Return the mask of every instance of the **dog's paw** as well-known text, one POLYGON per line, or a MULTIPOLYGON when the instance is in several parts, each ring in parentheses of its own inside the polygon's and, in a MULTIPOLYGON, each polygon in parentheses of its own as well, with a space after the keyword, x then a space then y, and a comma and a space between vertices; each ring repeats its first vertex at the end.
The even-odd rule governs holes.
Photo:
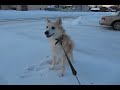
POLYGON ((54 70, 56 68, 54 66, 50 66, 49 69, 50 70, 54 70))
POLYGON ((65 74, 61 73, 60 72, 59 77, 63 77, 64 75, 65 74))
POLYGON ((48 60, 47 63, 51 65, 52 64, 52 60, 48 60))

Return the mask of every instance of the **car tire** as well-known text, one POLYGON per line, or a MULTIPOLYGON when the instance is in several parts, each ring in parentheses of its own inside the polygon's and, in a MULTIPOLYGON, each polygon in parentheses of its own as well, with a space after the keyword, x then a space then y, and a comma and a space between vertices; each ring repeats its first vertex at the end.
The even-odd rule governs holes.
POLYGON ((113 21, 112 28, 115 30, 120 30, 120 21, 115 21, 114 23, 113 21))

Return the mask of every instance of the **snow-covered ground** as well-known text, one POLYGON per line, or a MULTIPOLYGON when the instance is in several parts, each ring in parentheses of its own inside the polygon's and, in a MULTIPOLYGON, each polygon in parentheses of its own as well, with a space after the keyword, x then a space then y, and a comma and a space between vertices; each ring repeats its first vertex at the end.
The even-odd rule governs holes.
MULTIPOLYGON (((78 73, 77 75, 82 85, 110 85, 115 84, 120 85, 120 32, 118 31, 114 31, 109 27, 100 26, 99 23, 99 19, 104 15, 109 15, 113 14, 109 12, 108 13, 102 12, 68 12, 46 11, 7 11, 1 10, 0 13, 0 84, 7 84, 11 85, 16 84, 23 84, 52 85, 78 85, 78 83, 76 79, 72 74, 71 70, 69 66, 66 66, 66 70, 65 75, 64 77, 60 77, 58 76, 59 72, 59 70, 49 70, 49 62, 51 58, 51 50, 47 39, 45 35, 44 34, 46 26, 46 22, 44 18, 49 17, 51 18, 62 17, 63 23, 63 25, 65 29, 67 34, 70 35, 75 44, 74 51, 74 57, 75 63, 73 64, 78 73), (19 19, 23 18, 27 20, 16 20, 15 19, 19 19), (13 21, 9 19, 13 19, 16 21, 13 21)), ((59 69, 59 65, 57 68, 59 69)))

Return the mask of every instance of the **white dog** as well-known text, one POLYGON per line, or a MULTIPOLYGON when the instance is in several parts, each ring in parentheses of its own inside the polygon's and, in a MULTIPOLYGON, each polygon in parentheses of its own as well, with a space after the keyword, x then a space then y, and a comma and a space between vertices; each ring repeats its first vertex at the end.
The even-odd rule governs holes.
POLYGON ((68 62, 62 47, 58 41, 58 44, 55 45, 56 41, 57 43, 56 39, 60 39, 62 37, 61 41, 64 48, 70 60, 73 62, 73 43, 69 36, 67 35, 66 35, 65 31, 62 26, 62 22, 61 18, 58 18, 57 21, 49 21, 51 20, 47 19, 47 24, 45 33, 46 37, 48 37, 49 40, 51 45, 53 57, 51 65, 50 69, 51 67, 52 71, 55 67, 56 61, 60 61, 61 63, 61 71, 60 76, 64 76, 65 67, 65 63, 66 61, 68 62))

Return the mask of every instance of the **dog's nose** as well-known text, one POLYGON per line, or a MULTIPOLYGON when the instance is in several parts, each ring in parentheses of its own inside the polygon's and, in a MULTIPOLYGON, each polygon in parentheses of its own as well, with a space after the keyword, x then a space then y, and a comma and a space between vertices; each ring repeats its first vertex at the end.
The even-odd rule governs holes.
POLYGON ((47 35, 49 35, 49 32, 47 31, 44 33, 47 35))

